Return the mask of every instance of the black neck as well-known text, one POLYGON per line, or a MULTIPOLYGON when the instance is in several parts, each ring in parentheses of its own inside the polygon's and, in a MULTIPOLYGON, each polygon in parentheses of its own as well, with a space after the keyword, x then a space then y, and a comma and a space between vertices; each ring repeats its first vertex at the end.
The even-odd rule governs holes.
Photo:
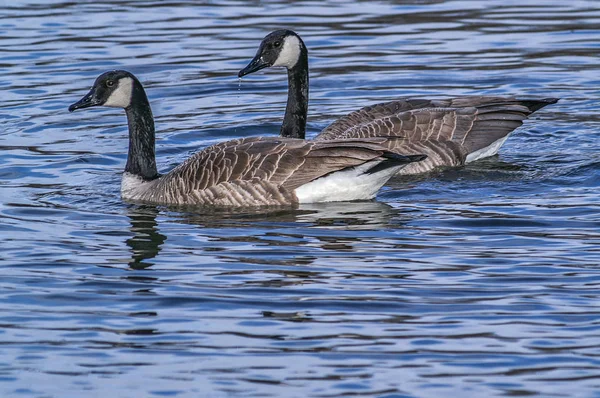
POLYGON ((288 70, 288 97, 285 115, 280 133, 282 137, 296 138, 305 139, 307 115, 309 86, 308 65, 308 55, 304 46, 302 46, 300 56, 295 66, 288 70))
POLYGON ((130 106, 125 109, 128 121, 129 133, 129 149, 127 163, 125 168, 125 172, 131 173, 140 177, 145 180, 152 180, 159 176, 156 168, 155 151, 155 133, 154 120, 148 99, 143 88, 139 82, 135 81, 133 88, 132 98, 130 106))

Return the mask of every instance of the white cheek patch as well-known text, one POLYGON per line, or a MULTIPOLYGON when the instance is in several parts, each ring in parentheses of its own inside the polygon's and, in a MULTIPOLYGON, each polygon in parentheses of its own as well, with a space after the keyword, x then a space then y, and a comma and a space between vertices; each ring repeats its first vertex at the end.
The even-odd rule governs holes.
POLYGON ((104 106, 110 107, 114 107, 125 108, 129 106, 131 102, 132 93, 133 89, 133 80, 129 77, 125 77, 120 79, 119 79, 117 88, 115 89, 104 104, 104 106))
POLYGON ((289 69, 294 67, 298 61, 300 56, 300 43, 299 39, 295 36, 287 36, 284 41, 283 47, 277 59, 273 65, 275 67, 285 67, 289 69))

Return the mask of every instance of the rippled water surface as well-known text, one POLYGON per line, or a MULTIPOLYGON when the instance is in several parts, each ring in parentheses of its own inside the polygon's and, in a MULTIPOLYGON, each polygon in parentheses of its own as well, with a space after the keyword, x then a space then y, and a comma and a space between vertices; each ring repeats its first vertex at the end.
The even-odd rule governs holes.
POLYGON ((0 397, 348 397, 474 397, 515 396, 600 397, 600 88, 600 5, 596 0, 563 2, 533 1, 215 1, 85 1, 4 1, 0 10, 0 259, 0 397), (136 73, 147 88, 157 122, 157 155, 161 170, 167 170, 207 144, 240 136, 277 134, 285 106, 287 81, 282 70, 264 71, 238 82, 236 74, 251 59, 263 35, 282 26, 300 31, 310 51, 311 74, 310 135, 315 134, 337 117, 367 104, 403 96, 438 98, 471 94, 561 97, 561 101, 536 113, 506 143, 498 156, 460 168, 391 181, 373 202, 312 205, 295 210, 218 212, 131 205, 119 200, 119 183, 126 156, 127 134, 123 110, 105 108, 69 114, 66 107, 86 93, 98 73, 120 67, 136 73))

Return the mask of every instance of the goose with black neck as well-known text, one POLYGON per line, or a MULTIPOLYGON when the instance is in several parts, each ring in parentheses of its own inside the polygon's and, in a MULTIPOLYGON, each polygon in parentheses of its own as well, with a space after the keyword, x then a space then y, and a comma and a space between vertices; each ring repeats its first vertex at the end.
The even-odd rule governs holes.
POLYGON ((255 57, 248 65, 238 73, 239 78, 268 67, 279 67, 286 68, 288 73, 288 96, 284 120, 280 132, 281 137, 287 137, 304 139, 306 127, 309 89, 308 50, 301 38, 292 31, 286 30, 272 32, 262 41, 255 57))
POLYGON ((158 174, 155 157, 155 133, 154 120, 148 99, 141 83, 132 73, 122 70, 105 72, 97 78, 89 93, 69 107, 69 111, 96 106, 125 108, 129 131, 129 151, 121 186, 122 199, 138 202, 172 205, 203 205, 233 207, 270 205, 277 206, 319 202, 362 200, 372 199, 380 188, 401 168, 424 159, 424 155, 404 156, 387 150, 388 141, 395 138, 372 138, 324 142, 305 141, 301 139, 269 137, 250 137, 222 142, 208 147, 195 154, 164 175, 158 174))
MULTIPOLYGON (((338 119, 315 137, 316 141, 384 136, 394 136, 404 138, 388 142, 389 149, 401 154, 412 154, 421 153, 429 156, 426 160, 412 164, 400 170, 398 174, 415 174, 425 172, 440 166, 458 166, 496 154, 509 136, 532 113, 550 104, 557 102, 557 98, 531 99, 519 99, 511 97, 474 96, 439 100, 415 99, 403 99, 367 106, 338 119)), ((287 69, 288 79, 288 96, 286 109, 280 133, 282 137, 305 138, 308 103, 309 82, 308 69, 308 50, 300 36, 292 30, 275 30, 263 39, 255 56, 249 64, 237 74, 241 77, 271 67, 282 67, 287 69)))

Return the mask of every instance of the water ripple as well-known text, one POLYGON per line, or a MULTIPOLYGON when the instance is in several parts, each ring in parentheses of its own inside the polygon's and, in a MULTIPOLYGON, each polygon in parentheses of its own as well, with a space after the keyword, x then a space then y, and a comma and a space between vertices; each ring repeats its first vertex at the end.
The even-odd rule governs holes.
POLYGON ((593 0, 564 3, 485 1, 282 2, 88 1, 67 1, 8 3, 0 12, 0 85, 3 95, 0 111, 0 261, 4 271, 0 289, 0 395, 32 397, 130 396, 387 397, 598 396, 599 378, 600 197, 598 41, 600 8, 593 0), (137 74, 147 88, 156 118, 159 169, 168 170, 200 148, 232 137, 277 134, 285 105, 286 81, 283 71, 267 71, 238 81, 235 74, 254 55, 258 41, 270 30, 288 26, 301 32, 310 51, 311 99, 308 132, 312 136, 338 116, 364 105, 401 96, 436 98, 471 94, 561 97, 560 102, 535 114, 507 141, 499 156, 459 168, 392 180, 373 202, 306 205, 299 208, 226 211, 130 205, 119 200, 119 182, 126 155, 127 133, 123 111, 104 109, 70 115, 65 109, 85 92, 97 74, 107 69, 126 68, 137 74))

